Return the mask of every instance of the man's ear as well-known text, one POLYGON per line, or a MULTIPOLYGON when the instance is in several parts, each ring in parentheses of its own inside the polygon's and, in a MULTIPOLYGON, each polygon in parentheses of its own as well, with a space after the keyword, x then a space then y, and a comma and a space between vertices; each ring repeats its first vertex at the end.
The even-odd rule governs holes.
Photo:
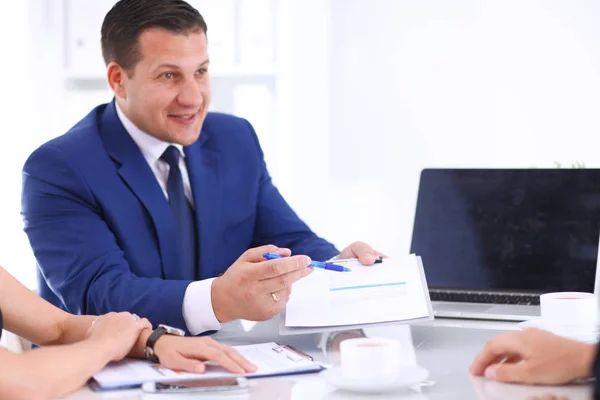
POLYGON ((126 72, 120 65, 113 61, 107 67, 107 80, 110 87, 117 98, 126 98, 126 92, 124 82, 125 79, 127 79, 126 72))

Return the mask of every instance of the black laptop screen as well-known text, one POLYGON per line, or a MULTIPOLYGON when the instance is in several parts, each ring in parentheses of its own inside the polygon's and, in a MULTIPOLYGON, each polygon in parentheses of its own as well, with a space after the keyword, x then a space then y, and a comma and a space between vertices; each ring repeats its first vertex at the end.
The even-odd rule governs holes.
POLYGON ((411 248, 411 252, 421 255, 429 288, 440 289, 492 290, 541 293, 555 291, 593 291, 600 229, 600 169, 444 169, 425 169, 421 175, 411 248))

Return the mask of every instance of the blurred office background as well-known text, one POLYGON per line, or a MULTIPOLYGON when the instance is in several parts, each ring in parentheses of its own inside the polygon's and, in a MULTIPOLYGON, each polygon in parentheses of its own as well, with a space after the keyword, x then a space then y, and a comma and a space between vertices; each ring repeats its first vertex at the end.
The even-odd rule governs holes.
MULTIPOLYGON (((207 19, 213 90, 212 109, 246 117, 256 127, 273 179, 297 213, 317 232, 342 247, 354 240, 365 240, 391 256, 408 252, 420 170, 425 167, 555 167, 556 161, 569 169, 574 162, 598 168, 600 161, 600 1, 585 0, 190 0, 207 19)), ((0 149, 1 192, 0 199, 0 263, 30 287, 35 286, 34 262, 19 216, 22 162, 37 145, 66 131, 97 104, 110 101, 99 44, 101 21, 115 0, 0 0, 5 11, 0 16, 0 79, 2 91, 0 149)))

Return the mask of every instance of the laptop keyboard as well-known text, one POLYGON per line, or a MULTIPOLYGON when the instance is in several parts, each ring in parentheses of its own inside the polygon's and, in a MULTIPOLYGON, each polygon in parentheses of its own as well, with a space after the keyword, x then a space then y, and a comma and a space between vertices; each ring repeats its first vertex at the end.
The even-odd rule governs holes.
POLYGON ((430 297, 432 301, 441 301, 464 302, 477 303, 500 304, 531 305, 540 305, 540 300, 539 295, 517 294, 519 293, 511 294, 490 293, 480 292, 468 292, 452 291, 436 290, 432 289, 430 292, 430 297))

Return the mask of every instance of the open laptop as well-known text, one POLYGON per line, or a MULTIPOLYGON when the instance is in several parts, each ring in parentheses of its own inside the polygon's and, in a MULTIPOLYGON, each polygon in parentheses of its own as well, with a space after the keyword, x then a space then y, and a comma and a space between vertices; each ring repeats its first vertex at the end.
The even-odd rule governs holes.
POLYGON ((411 247, 411 252, 421 256, 430 292, 435 317, 468 318, 523 321, 539 315, 539 294, 560 291, 594 292, 600 227, 600 169, 425 169, 421 174, 411 247))

